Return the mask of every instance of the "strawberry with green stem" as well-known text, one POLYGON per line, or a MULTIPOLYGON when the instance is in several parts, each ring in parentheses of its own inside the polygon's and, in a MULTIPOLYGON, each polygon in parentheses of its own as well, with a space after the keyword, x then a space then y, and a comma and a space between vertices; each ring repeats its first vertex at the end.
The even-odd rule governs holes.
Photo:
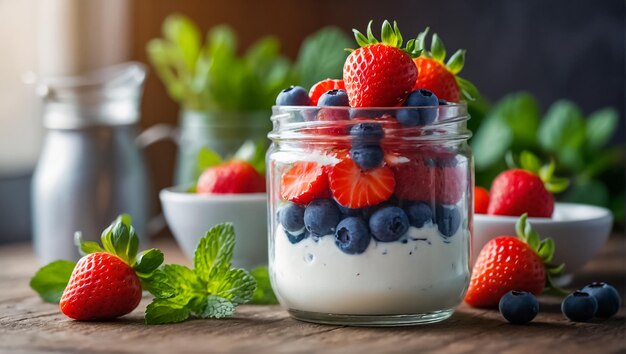
POLYGON ((402 104, 411 90, 417 77, 417 69, 411 58, 418 57, 419 53, 415 46, 416 40, 408 41, 406 47, 402 47, 403 39, 396 22, 392 26, 390 22, 385 20, 382 26, 381 42, 377 41, 372 32, 372 21, 368 22, 367 37, 354 28, 355 38, 360 48, 353 50, 346 60, 343 69, 343 79, 351 107, 389 107, 398 106, 402 104))
POLYGON ((470 100, 474 100, 479 96, 478 91, 472 83, 456 75, 464 68, 466 50, 458 49, 445 63, 446 55, 446 50, 442 40, 436 33, 432 35, 430 50, 425 50, 426 43, 425 42, 429 29, 427 27, 426 30, 420 33, 412 46, 417 51, 421 52, 420 56, 414 59, 418 74, 412 90, 426 89, 434 93, 438 98, 453 102, 458 102, 463 98, 470 100))
POLYGON ((479 254, 473 269, 469 287, 465 300, 470 306, 482 308, 495 308, 503 295, 510 291, 526 291, 538 296, 543 292, 561 295, 566 294, 554 285, 552 279, 560 275, 565 264, 557 265, 551 264, 556 246, 551 238, 545 238, 541 240, 538 234, 527 221, 528 214, 523 214, 516 223, 516 230, 517 236, 499 236, 489 241, 483 248, 479 254))

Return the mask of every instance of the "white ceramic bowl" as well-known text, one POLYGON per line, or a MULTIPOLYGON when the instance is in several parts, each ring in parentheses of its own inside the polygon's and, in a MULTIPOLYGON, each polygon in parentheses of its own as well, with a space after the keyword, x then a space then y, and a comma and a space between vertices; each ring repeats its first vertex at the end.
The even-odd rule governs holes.
MULTIPOLYGON (((565 263, 563 276, 555 282, 559 285, 564 285, 570 282, 574 273, 598 252, 607 239, 612 228, 613 218, 611 212, 607 209, 589 205, 565 203, 556 203, 552 218, 528 218, 534 229, 540 234, 541 238, 550 237, 554 240, 556 248, 553 263, 557 264, 565 263)), ((489 240, 502 235, 515 235, 515 224, 518 218, 516 217, 474 214, 474 229, 472 251, 472 263, 474 263, 480 251, 489 240)))
POLYGON ((160 197, 166 221, 169 227, 186 256, 192 259, 197 244, 210 228, 220 223, 227 222, 233 223, 236 235, 236 242, 233 254, 233 266, 250 269, 259 265, 266 265, 268 256, 267 243, 267 197, 266 193, 242 194, 197 194, 185 192, 185 188, 179 187, 172 187, 161 190, 160 197))

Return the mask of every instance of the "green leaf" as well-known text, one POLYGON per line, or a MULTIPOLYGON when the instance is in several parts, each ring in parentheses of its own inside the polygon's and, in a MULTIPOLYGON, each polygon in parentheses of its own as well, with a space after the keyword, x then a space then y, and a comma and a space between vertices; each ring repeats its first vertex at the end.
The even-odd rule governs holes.
POLYGON ((214 295, 209 295, 211 296, 206 297, 204 311, 198 314, 200 317, 207 318, 217 318, 217 319, 231 316, 235 313, 236 305, 232 302, 222 297, 214 295))
POLYGON ((523 169, 536 173, 538 173, 541 167, 541 160, 535 155, 532 152, 525 150, 520 154, 520 164, 523 169))
POLYGON ((557 152, 564 148, 570 148, 579 149, 584 142, 586 134, 585 121, 579 109, 573 102, 562 100, 552 104, 541 123, 538 132, 538 140, 542 148, 550 152, 557 152))
MULTIPOLYGON (((428 33, 429 29, 429 27, 426 28, 426 29, 418 34, 416 38, 416 50, 423 51, 425 48, 425 39, 428 33)), ((422 53, 425 54, 426 52, 422 53)))
POLYGON ((483 170, 494 164, 502 159, 513 143, 514 137, 510 127, 505 122, 500 119, 494 118, 487 118, 470 142, 475 158, 476 170, 483 170))
POLYGON ((256 283, 253 277, 244 269, 230 269, 222 273, 216 274, 209 280, 208 287, 208 291, 212 294, 222 297, 236 304, 248 303, 252 298, 256 288, 256 283))
POLYGON ((278 301, 275 295, 271 286, 268 269, 267 266, 263 266, 252 269, 250 273, 256 282, 256 288, 253 295, 251 302, 255 304, 277 304, 278 301))
POLYGON ((572 189, 565 194, 563 200, 567 202, 588 204, 600 206, 608 206, 610 198, 610 194, 609 189, 603 181, 597 180, 590 180, 588 181, 577 181, 572 187, 572 189))
POLYGON ((190 317, 191 312, 187 306, 187 304, 190 298, 183 298, 163 299, 155 298, 147 307, 145 311, 145 323, 152 325, 157 324, 178 323, 186 320, 190 317))
POLYGON ((434 59, 441 62, 445 60, 446 54, 446 50, 444 45, 442 41, 436 33, 434 33, 431 40, 431 54, 434 59))
POLYGON ((300 48, 295 66, 295 69, 300 79, 301 86, 306 87, 310 87, 319 81, 328 78, 342 78, 343 65, 348 55, 343 49, 351 46, 351 42, 341 29, 334 27, 325 27, 304 40, 300 48))
POLYGON ((187 70, 192 71, 194 67, 200 48, 200 34, 198 29, 194 23, 188 18, 178 14, 167 16, 164 22, 162 30, 165 37, 170 41, 176 45, 176 49, 180 53, 180 57, 184 62, 187 70))
POLYGON ((372 30, 373 20, 370 20, 367 27, 367 43, 370 44, 374 44, 378 43, 378 41, 374 35, 372 30))
POLYGON ((216 270, 229 269, 235 242, 235 233, 232 223, 223 223, 212 227, 200 241, 196 248, 194 256, 194 268, 198 278, 205 282, 209 282, 209 278, 216 270))
POLYGON ((158 249, 155 248, 141 252, 137 257, 137 260, 134 268, 137 273, 149 274, 156 270, 164 261, 164 254, 158 249))
POLYGON ((450 72, 451 72, 456 75, 457 74, 461 71, 464 66, 465 62, 465 57, 466 51, 461 49, 459 49, 451 56, 446 64, 446 66, 450 72))
POLYGON ((539 169, 538 174, 539 175, 541 180, 545 182, 551 180, 553 177, 554 172, 556 167, 556 165, 553 160, 548 164, 544 165, 539 169))
POLYGON ((361 33, 358 30, 354 29, 353 30, 353 31, 355 38, 356 41, 359 46, 362 47, 369 45, 369 42, 367 38, 361 33))
POLYGON ((526 223, 524 231, 526 243, 534 250, 538 250, 540 243, 540 238, 537 232, 534 230, 529 222, 526 222, 526 223))
POLYGON ((459 86, 462 96, 466 99, 470 101, 474 101, 475 100, 480 99, 480 94, 477 88, 469 81, 458 76, 456 76, 456 81, 459 86))
POLYGON ((587 118, 586 141, 586 145, 589 150, 597 150, 606 144, 614 133, 617 126, 618 118, 618 114, 616 110, 612 108, 607 108, 593 113, 587 118))
POLYGON ((63 292, 67 285, 76 263, 62 260, 52 262, 38 270, 31 280, 30 283, 30 287, 39 294, 40 297, 46 302, 55 303, 59 302, 63 292))
POLYGON ((561 178, 553 177, 549 181, 545 183, 545 187, 549 192, 554 194, 562 192, 568 188, 569 184, 569 179, 565 178, 561 178))
POLYGON ((550 238, 545 238, 547 239, 542 240, 540 244, 537 252, 538 254, 546 264, 552 261, 555 249, 555 245, 554 241, 550 238))
POLYGON ((82 232, 75 232, 74 237, 74 242, 78 249, 81 256, 84 256, 91 253, 100 252, 104 251, 98 243, 89 241, 83 241, 82 236, 82 232))
POLYGON ((265 175, 265 156, 267 148, 267 139, 261 139, 256 141, 248 140, 238 149, 233 158, 235 160, 241 160, 247 162, 255 168, 260 175, 265 175))
POLYGON ((199 177, 206 169, 217 165, 222 162, 220 155, 214 151, 208 148, 203 146, 198 152, 196 166, 196 176, 199 177))
POLYGON ((165 276, 167 280, 166 281, 172 288, 176 289, 178 293, 187 292, 192 292, 196 290, 203 290, 203 286, 201 285, 200 280, 196 273, 192 270, 185 266, 176 264, 167 264, 162 266, 160 270, 165 276))
POLYGON ((170 282, 168 277, 164 271, 158 268, 157 270, 147 275, 142 274, 138 274, 142 285, 142 289, 147 291, 154 296, 158 298, 168 298, 172 297, 176 294, 177 290, 170 282))
POLYGON ((527 213, 523 213, 516 222, 515 227, 516 231, 516 235, 520 238, 525 240, 526 236, 525 232, 528 215, 527 213))

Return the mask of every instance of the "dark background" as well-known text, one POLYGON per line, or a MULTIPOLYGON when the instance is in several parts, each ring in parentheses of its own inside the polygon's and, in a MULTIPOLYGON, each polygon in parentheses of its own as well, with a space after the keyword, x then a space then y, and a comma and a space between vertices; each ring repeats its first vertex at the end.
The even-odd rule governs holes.
MULTIPOLYGON (((238 34, 242 50, 263 35, 274 34, 280 38, 285 55, 294 58, 303 38, 325 25, 337 25, 349 33, 353 27, 363 31, 371 18, 378 27, 384 19, 397 20, 405 38, 414 36, 427 26, 442 37, 449 54, 460 48, 467 49, 466 65, 461 75, 475 84, 487 99, 494 101, 511 92, 525 90, 537 96, 543 112, 553 102, 561 98, 571 99, 581 106, 585 114, 607 106, 614 106, 620 113, 619 128, 613 139, 613 144, 624 145, 625 82, 626 2, 622 0, 590 1, 543 0, 511 1, 484 0, 480 1, 353 1, 310 0, 300 1, 275 0, 267 1, 241 0, 218 1, 196 0, 134 0, 133 5, 133 59, 146 62, 145 44, 151 39, 161 35, 160 28, 164 17, 176 11, 192 18, 204 32, 215 25, 225 23, 231 25, 238 34)), ((0 209, 0 225, 4 226, 2 240, 24 238, 29 235, 28 175, 0 181, 0 198, 15 202, 1 203, 10 206, 10 210, 0 209)), ((159 123, 177 124, 179 107, 171 100, 153 72, 148 79, 142 107, 143 115, 141 124, 143 128, 159 123)), ((154 201, 158 190, 172 184, 175 148, 172 144, 165 143, 148 149, 149 166, 153 175, 154 201)))

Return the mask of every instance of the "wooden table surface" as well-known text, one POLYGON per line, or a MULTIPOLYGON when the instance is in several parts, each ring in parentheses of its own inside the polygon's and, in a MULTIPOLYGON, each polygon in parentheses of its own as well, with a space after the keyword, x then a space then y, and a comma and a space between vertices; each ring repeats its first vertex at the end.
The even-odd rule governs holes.
MULTIPOLYGON (((280 353, 309 353, 313 352, 336 353, 426 352, 439 353, 626 353, 626 332, 624 306, 614 318, 586 323, 574 323, 565 319, 560 312, 559 299, 542 297, 540 315, 529 325, 519 326, 507 324, 496 311, 476 310, 462 304, 451 319, 438 324, 398 328, 361 328, 319 325, 300 322, 292 319, 278 306, 242 305, 233 318, 217 320, 195 320, 173 325, 148 326, 143 323, 143 309, 150 299, 144 299, 138 309, 117 321, 93 323, 83 323, 70 320, 62 315, 56 305, 43 303, 28 286, 29 279, 37 268, 30 245, 0 246, 0 353, 175 353, 193 352, 280 353)), ((613 235, 601 252, 577 275, 571 288, 584 285, 592 281, 608 281, 623 290, 626 286, 626 238, 622 235, 613 235)), ((166 261, 181 262, 182 256, 173 241, 163 240, 156 245, 166 252, 166 261)))

